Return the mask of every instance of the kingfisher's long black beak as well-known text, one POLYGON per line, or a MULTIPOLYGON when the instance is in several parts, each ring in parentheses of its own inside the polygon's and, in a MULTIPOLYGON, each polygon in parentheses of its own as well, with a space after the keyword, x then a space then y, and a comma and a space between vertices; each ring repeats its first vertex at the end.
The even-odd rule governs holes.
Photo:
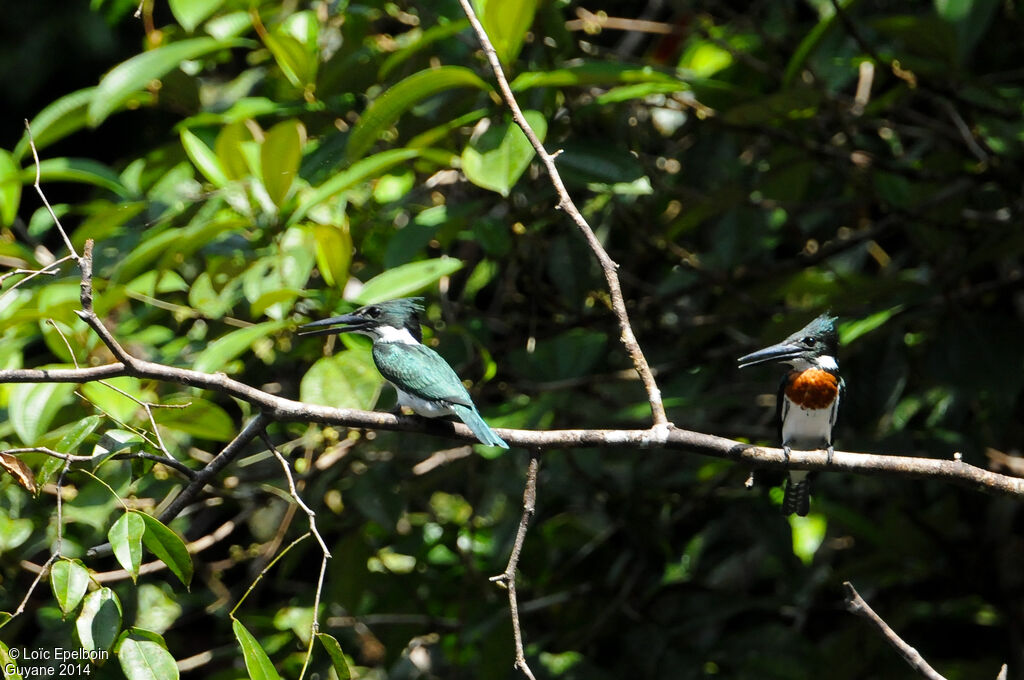
POLYGON ((800 356, 806 350, 798 345, 784 342, 776 344, 741 357, 738 360, 738 367, 742 368, 765 363, 777 361, 785 361, 794 359, 800 356))
POLYGON ((299 330, 298 335, 303 336, 309 336, 331 334, 338 333, 353 332, 370 325, 369 321, 362 317, 351 314, 346 314, 317 321, 302 325, 299 330))

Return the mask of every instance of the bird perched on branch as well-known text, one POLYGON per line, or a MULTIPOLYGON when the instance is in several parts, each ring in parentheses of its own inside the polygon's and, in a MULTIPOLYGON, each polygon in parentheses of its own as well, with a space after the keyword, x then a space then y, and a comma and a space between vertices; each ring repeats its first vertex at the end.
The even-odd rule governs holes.
MULTIPOLYGON (((738 362, 740 368, 771 362, 786 363, 793 368, 784 375, 778 391, 777 412, 782 448, 788 462, 791 449, 804 450, 826 449, 827 461, 831 463, 833 455, 833 431, 841 398, 846 387, 839 373, 837 360, 838 338, 835 326, 836 318, 824 313, 779 343, 741 357, 738 362)), ((783 513, 804 516, 809 512, 810 481, 808 470, 790 470, 782 507, 783 513)))
POLYGON ((314 335, 353 332, 372 337, 372 355, 379 372, 396 388, 399 407, 407 407, 417 414, 428 418, 455 416, 469 427, 482 444, 508 449, 508 444, 489 427, 479 414, 468 392, 454 371, 438 353, 423 344, 419 318, 422 298, 403 298, 363 306, 351 313, 314 322, 301 326, 299 335, 314 335))

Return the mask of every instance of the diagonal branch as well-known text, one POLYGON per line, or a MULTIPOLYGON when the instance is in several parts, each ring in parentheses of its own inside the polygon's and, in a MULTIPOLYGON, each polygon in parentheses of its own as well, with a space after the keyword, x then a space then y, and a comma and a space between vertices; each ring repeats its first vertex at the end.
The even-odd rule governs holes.
POLYGON ((947 680, 943 676, 933 669, 914 647, 905 642, 896 633, 867 603, 857 592, 853 585, 849 581, 842 583, 846 592, 845 600, 848 611, 866 618, 875 626, 892 646, 897 649, 911 667, 920 674, 930 680, 947 680))
POLYGON ((511 90, 494 48, 473 9, 470 0, 459 0, 462 7, 476 33, 493 72, 503 99, 511 111, 513 119, 525 134, 547 170, 551 182, 560 199, 558 207, 564 210, 578 227, 597 259, 604 274, 610 295, 612 308, 618 320, 620 328, 620 339, 626 349, 647 392, 654 425, 660 427, 670 427, 657 383, 632 329, 617 273, 618 266, 609 256, 570 196, 561 178, 554 161, 560 152, 552 154, 547 151, 526 119, 511 90))

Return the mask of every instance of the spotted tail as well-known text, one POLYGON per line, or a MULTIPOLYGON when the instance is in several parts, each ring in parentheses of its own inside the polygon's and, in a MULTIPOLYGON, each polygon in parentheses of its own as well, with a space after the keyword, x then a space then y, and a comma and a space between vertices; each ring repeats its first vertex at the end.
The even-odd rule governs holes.
POLYGON ((784 515, 796 514, 801 517, 807 515, 809 511, 810 481, 807 471, 797 470, 792 470, 789 474, 783 498, 782 511, 784 515))
POLYGON ((491 446, 495 446, 508 449, 509 445, 491 429, 473 407, 456 404, 451 406, 456 416, 470 428, 481 443, 491 446))

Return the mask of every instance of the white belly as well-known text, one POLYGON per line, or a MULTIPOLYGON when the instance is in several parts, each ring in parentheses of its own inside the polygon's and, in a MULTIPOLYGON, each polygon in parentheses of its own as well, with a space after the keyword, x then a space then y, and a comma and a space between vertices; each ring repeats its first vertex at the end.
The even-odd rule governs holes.
POLYGON ((417 414, 424 417, 432 418, 450 415, 455 413, 450 407, 427 401, 416 396, 405 392, 396 387, 397 397, 397 403, 399 407, 407 407, 413 410, 417 414))
POLYGON ((831 433, 834 420, 833 412, 835 408, 817 409, 805 409, 795 405, 787 397, 783 409, 782 439, 784 444, 798 450, 811 450, 827 448, 831 440, 831 433))

